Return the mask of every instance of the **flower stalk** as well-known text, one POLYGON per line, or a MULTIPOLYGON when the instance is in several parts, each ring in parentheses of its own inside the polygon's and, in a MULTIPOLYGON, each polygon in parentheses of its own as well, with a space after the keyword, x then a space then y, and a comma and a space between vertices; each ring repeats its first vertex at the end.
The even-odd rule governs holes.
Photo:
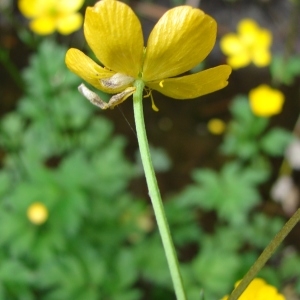
POLYGON ((295 213, 286 223, 283 227, 274 238, 268 245, 261 254, 256 261, 249 270, 241 281, 239 285, 235 288, 227 300, 237 300, 262 268, 278 247, 289 233, 300 220, 300 207, 295 213))
POLYGON ((150 153, 146 132, 145 127, 143 111, 143 96, 144 82, 140 79, 135 81, 136 92, 133 95, 134 113, 138 142, 147 184, 154 212, 158 226, 159 231, 162 241, 172 279, 177 300, 185 300, 186 298, 176 253, 171 236, 169 227, 165 213, 153 166, 150 153))

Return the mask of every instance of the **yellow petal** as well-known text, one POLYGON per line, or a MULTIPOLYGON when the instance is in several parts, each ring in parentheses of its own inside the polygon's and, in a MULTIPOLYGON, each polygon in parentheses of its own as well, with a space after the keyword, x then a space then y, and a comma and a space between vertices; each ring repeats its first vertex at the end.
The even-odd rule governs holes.
POLYGON ((178 75, 183 73, 191 69, 203 60, 209 53, 214 46, 216 34, 216 21, 202 11, 188 6, 180 6, 175 8, 168 10, 157 23, 149 36, 143 69, 143 80, 150 81, 162 79, 178 75))
POLYGON ((249 52, 248 51, 244 51, 242 52, 227 58, 227 63, 234 69, 236 69, 244 67, 250 64, 251 62, 251 57, 249 52))
POLYGON ((267 85, 263 84, 252 90, 249 93, 250 106, 254 114, 258 116, 265 117, 269 117, 273 115, 277 114, 281 112, 284 101, 284 96, 281 91, 271 88, 267 85))
POLYGON ((259 27, 255 21, 251 19, 242 19, 244 20, 240 21, 237 27, 237 29, 240 35, 246 35, 246 36, 250 34, 251 35, 256 35, 259 30, 260 30, 259 27))
POLYGON ((54 18, 45 16, 46 17, 43 17, 37 18, 30 22, 29 27, 30 25, 31 30, 38 34, 43 35, 45 35, 53 33, 56 29, 56 21, 54 18))
POLYGON ((67 51, 65 62, 68 68, 74 73, 96 88, 108 93, 112 93, 112 94, 120 92, 124 90, 124 86, 118 89, 114 89, 105 87, 101 84, 100 80, 104 78, 108 78, 114 75, 114 72, 108 70, 100 66, 82 52, 79 50, 72 48, 67 51))
POLYGON ((269 48, 272 42, 272 33, 270 31, 266 30, 261 30, 257 36, 256 45, 259 47, 269 48))
POLYGON ((28 18, 33 18, 43 14, 48 10, 49 6, 49 4, 44 2, 43 0, 19 0, 18 3, 18 5, 19 9, 24 16, 28 18))
POLYGON ((234 55, 244 51, 244 47, 240 40, 238 36, 234 34, 226 34, 220 41, 220 46, 223 53, 227 55, 234 55))
POLYGON ((254 54, 253 52, 253 57, 252 59, 254 64, 259 67, 264 67, 269 65, 271 61, 271 54, 268 50, 264 49, 255 49, 254 54))
POLYGON ((227 80, 231 72, 231 68, 226 65, 222 65, 198 73, 181 77, 164 79, 161 85, 161 81, 147 82, 146 85, 151 88, 158 91, 167 96, 177 99, 189 99, 198 97, 218 90, 224 88, 228 84, 227 80))
POLYGON ((135 78, 137 77, 141 67, 143 52, 143 36, 140 22, 130 7, 123 3, 118 1, 104 0, 96 3, 94 7, 87 7, 84 28, 84 34, 89 45, 99 60, 108 68, 118 73, 122 73, 135 78))
POLYGON ((84 0, 60 0, 56 2, 56 8, 59 12, 66 13, 72 13, 78 11, 82 6, 84 2, 84 0))
POLYGON ((67 35, 77 30, 81 27, 83 19, 81 14, 79 13, 73 13, 75 14, 71 14, 58 19, 57 22, 57 30, 62 34, 67 35))

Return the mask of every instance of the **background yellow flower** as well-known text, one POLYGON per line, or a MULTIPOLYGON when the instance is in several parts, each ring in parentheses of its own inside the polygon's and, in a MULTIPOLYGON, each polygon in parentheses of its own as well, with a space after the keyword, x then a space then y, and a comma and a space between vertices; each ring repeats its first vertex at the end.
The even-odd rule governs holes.
POLYGON ((77 30, 81 27, 83 19, 81 14, 77 12, 83 4, 85 0, 59 0, 61 1, 53 0, 19 0, 18 5, 21 12, 24 16, 32 20, 29 24, 31 30, 38 34, 43 35, 50 34, 57 30, 61 34, 67 35, 77 30))
POLYGON ((208 123, 207 126, 208 130, 213 134, 217 135, 221 135, 225 130, 226 129, 226 125, 224 121, 220 119, 216 118, 212 118, 208 123))
POLYGON ((37 202, 35 202, 28 207, 27 212, 27 216, 31 223, 35 224, 36 225, 40 225, 46 222, 48 218, 48 211, 46 207, 43 203, 37 202))
POLYGON ((284 96, 279 90, 273 89, 267 85, 263 84, 256 88, 251 90, 249 94, 250 106, 254 114, 258 116, 265 117, 269 117, 273 115, 277 114, 281 112, 284 101, 284 96))
POLYGON ((250 19, 245 19, 238 23, 237 30, 237 34, 231 33, 228 34, 223 37, 220 42, 220 47, 224 54, 228 55, 227 62, 232 68, 236 69, 247 66, 252 62, 259 67, 263 67, 269 65, 271 60, 271 54, 269 49, 271 45, 272 40, 272 36, 271 32, 265 29, 260 28, 256 22, 250 19))
MULTIPOLYGON (((266 283, 263 279, 259 278, 255 278, 249 285, 243 293, 239 298, 238 300, 285 300, 285 298, 282 294, 278 293, 277 289, 274 287, 266 283)), ((220 300, 227 300, 229 296, 225 296, 220 300)), ((235 287, 238 285, 240 281, 236 282, 235 287)))

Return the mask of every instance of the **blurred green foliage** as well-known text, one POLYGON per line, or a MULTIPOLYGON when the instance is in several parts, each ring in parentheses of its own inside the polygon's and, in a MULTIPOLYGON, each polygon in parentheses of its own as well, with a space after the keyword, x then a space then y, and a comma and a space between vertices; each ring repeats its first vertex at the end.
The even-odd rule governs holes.
MULTIPOLYGON (((141 176, 140 162, 132 163, 124 156, 125 138, 113 135, 113 124, 83 98, 78 92, 79 79, 66 69, 64 62, 66 49, 46 39, 31 58, 29 66, 23 74, 26 91, 24 97, 19 100, 17 108, 2 119, 0 126, 0 143, 5 152, 0 178, 0 299, 13 300, 31 300, 35 299, 52 300, 69 299, 96 300, 174 299, 170 277, 160 239, 155 227, 151 210, 146 201, 135 196, 127 189, 133 176, 141 176), (34 202, 42 202, 50 213, 47 221, 41 225, 32 224, 27 216, 27 208, 34 202)), ((231 159, 219 171, 204 169, 195 169, 192 174, 193 183, 184 188, 180 193, 166 199, 165 206, 172 234, 182 263, 181 267, 189 299, 198 299, 203 291, 205 300, 217 300, 230 291, 234 282, 242 277, 263 249, 283 225, 283 219, 259 213, 257 209, 262 202, 259 188, 269 179, 271 168, 268 156, 281 156, 292 135, 279 128, 268 129, 268 120, 254 116, 245 97, 239 95, 231 105, 232 117, 221 148, 223 154, 230 155, 231 159), (210 230, 201 225, 208 222, 210 230)), ((275 263, 270 262, 260 274, 278 287, 285 281, 299 277, 300 257, 294 252, 285 251, 275 263)), ((162 171, 168 169, 171 163, 162 149, 153 149, 156 164, 162 171)), ((299 279, 295 287, 300 291, 299 279)))
POLYGON ((294 81, 296 77, 300 75, 300 56, 298 55, 288 56, 287 54, 286 56, 280 55, 274 55, 272 59, 272 63, 270 67, 271 74, 273 78, 279 82, 287 85, 291 85, 294 81))
POLYGON ((0 299, 7 299, 104 299, 139 299, 141 293, 132 287, 138 278, 137 259, 133 252, 128 250, 133 239, 139 240, 145 235, 145 231, 137 222, 141 215, 147 217, 147 206, 125 190, 134 173, 134 166, 125 159, 123 152, 125 142, 124 138, 112 136, 113 126, 109 121, 100 116, 95 116, 94 108, 84 101, 77 90, 79 79, 65 68, 64 61, 65 49, 45 40, 40 46, 37 54, 33 56, 23 75, 26 87, 26 95, 19 101, 17 109, 4 117, 1 123, 1 145, 5 150, 4 165, 0 173, 1 199, 0 219, 5 225, 0 228, 1 263, 0 268, 0 299), (30 204, 38 201, 42 203, 48 208, 49 217, 46 223, 40 226, 32 224, 27 217, 26 212, 30 204))
POLYGON ((229 128, 224 140, 224 144, 222 146, 222 153, 229 155, 233 155, 242 160, 257 160, 257 157, 263 154, 270 156, 282 156, 287 145, 291 142, 293 137, 291 133, 281 128, 273 127, 268 129, 269 119, 256 116, 252 112, 247 97, 242 95, 237 95, 233 101, 230 109, 233 119, 229 124, 229 128))

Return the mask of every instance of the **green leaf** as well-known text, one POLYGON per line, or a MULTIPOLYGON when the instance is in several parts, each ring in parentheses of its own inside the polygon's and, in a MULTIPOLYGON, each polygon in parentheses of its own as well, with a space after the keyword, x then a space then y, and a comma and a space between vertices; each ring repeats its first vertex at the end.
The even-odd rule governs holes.
POLYGON ((271 240, 279 231, 283 227, 284 223, 282 219, 273 217, 269 217, 261 213, 254 215, 251 219, 251 226, 247 226, 243 231, 243 236, 246 242, 254 246, 259 249, 264 249, 271 240))
POLYGON ((281 128, 273 128, 261 138, 260 144, 262 149, 268 154, 272 156, 283 156, 286 148, 293 138, 293 135, 289 132, 281 128))
POLYGON ((161 285, 167 287, 171 287, 171 280, 165 255, 163 250, 160 243, 159 245, 160 237, 156 234, 152 239, 148 239, 144 241, 144 243, 139 245, 135 250, 135 255, 137 256, 137 260, 139 267, 141 273, 144 278, 153 282, 158 285, 161 285), (148 254, 151 253, 151 255, 148 254))
POLYGON ((199 291, 201 287, 207 294, 208 299, 219 299, 229 290, 233 283, 235 274, 238 270, 240 266, 241 261, 237 255, 233 252, 225 249, 216 241, 212 238, 208 237, 206 241, 203 241, 201 249, 197 256, 193 261, 191 266, 195 277, 199 285, 199 291))
MULTIPOLYGON (((171 161, 167 153, 164 149, 160 148, 155 148, 151 146, 150 145, 150 149, 153 166, 156 172, 164 172, 168 171, 171 167, 171 161)), ((144 171, 143 168, 139 151, 137 151, 135 155, 136 159, 136 174, 140 176, 140 175, 144 175, 144 171)))
POLYGON ((10 178, 8 173, 4 171, 3 171, 1 172, 0 173, 0 196, 3 197, 3 196, 7 191, 8 193, 8 190, 11 185, 11 178, 10 178))
POLYGON ((125 249, 119 251, 118 256, 115 256, 114 261, 115 259, 115 268, 116 268, 115 272, 117 276, 117 279, 115 283, 117 285, 119 285, 120 290, 121 288, 125 289, 130 288, 130 286, 134 284, 138 277, 138 274, 136 266, 137 262, 132 251, 129 251, 125 249))
POLYGON ((1 282, 12 283, 19 283, 28 284, 32 283, 33 279, 33 274, 25 265, 25 264, 15 259, 9 259, 11 260, 4 259, 6 260, 2 260, 0 267, 0 276, 1 282))
POLYGON ((17 112, 13 112, 11 113, 6 115, 2 120, 0 126, 0 145, 2 145, 9 150, 15 150, 19 148, 21 143, 22 136, 24 127, 24 122, 21 117, 21 116, 16 113, 17 112))
POLYGON ((289 251, 291 252, 287 252, 283 258, 282 265, 281 263, 280 270, 281 268, 281 273, 284 279, 287 280, 291 278, 299 278, 300 274, 300 258, 299 253, 298 255, 296 251, 289 251))
POLYGON ((228 155, 234 155, 244 160, 248 160, 256 156, 259 152, 259 147, 257 141, 263 133, 267 126, 269 122, 267 118, 260 118, 254 115, 251 110, 247 97, 243 96, 236 96, 230 107, 231 112, 233 116, 233 120, 228 124, 228 129, 224 137, 224 142, 221 148, 222 152, 228 155))
POLYGON ((214 209, 222 220, 223 219, 233 224, 242 224, 246 221, 248 212, 259 202, 260 198, 257 188, 257 184, 258 184, 267 177, 265 171, 262 171, 262 176, 258 175, 256 179, 255 172, 259 169, 256 167, 255 171, 249 166, 249 167, 243 170, 237 162, 232 162, 224 165, 220 172, 216 172, 211 170, 197 170, 194 174, 197 183, 188 187, 181 197, 189 204, 209 211, 214 209))
POLYGON ((250 107, 249 105, 247 96, 241 95, 237 95, 233 100, 230 106, 230 111, 234 119, 235 119, 246 124, 251 122, 253 118, 253 113, 252 115, 250 107))
POLYGON ((294 81, 295 77, 299 75, 300 73, 300 56, 297 56, 285 57, 282 55, 274 55, 272 59, 272 62, 270 68, 273 79, 274 78, 280 82, 281 82, 287 85, 291 85, 294 81))

